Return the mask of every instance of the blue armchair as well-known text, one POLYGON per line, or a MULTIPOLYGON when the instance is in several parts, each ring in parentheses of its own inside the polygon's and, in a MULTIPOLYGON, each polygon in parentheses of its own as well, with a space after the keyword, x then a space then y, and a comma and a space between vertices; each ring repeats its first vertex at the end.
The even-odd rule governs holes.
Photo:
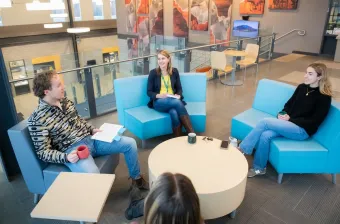
MULTIPOLYGON (((50 164, 38 159, 28 130, 27 123, 27 119, 18 124, 8 130, 8 134, 17 160, 26 184, 30 192, 34 194, 34 203, 37 203, 40 195, 44 194, 54 181, 60 172, 71 172, 65 165, 59 164, 50 164)), ((95 162, 99 169, 101 173, 105 173, 109 174, 113 173, 119 162, 119 154, 114 154, 112 155, 104 156, 95 158, 95 162)))
MULTIPOLYGON (((281 183, 282 179, 284 173, 327 173, 332 174, 332 181, 336 184, 336 173, 340 173, 340 107, 333 101, 328 115, 315 134, 305 141, 299 141, 282 138, 276 138, 271 141, 270 150, 269 161, 278 173, 278 183, 281 183)), ((283 83, 267 79, 263 79, 259 82, 253 104, 251 108, 232 118, 231 127, 231 135, 242 141, 247 135, 256 125, 261 119, 271 117, 276 117, 277 113, 282 110, 283 106, 292 95, 295 89, 293 86, 283 83)))
MULTIPOLYGON (((153 109, 148 108, 149 97, 147 95, 147 83, 148 75, 140 76, 118 79, 114 80, 114 84, 119 123, 126 127, 131 132, 143 141, 150 138, 173 133, 172 132, 170 114, 159 112, 153 109)), ((205 73, 188 73, 184 74, 180 74, 181 82, 183 90, 184 100, 187 103, 186 108, 190 116, 193 127, 196 132, 204 132, 206 127, 206 77, 205 73)))

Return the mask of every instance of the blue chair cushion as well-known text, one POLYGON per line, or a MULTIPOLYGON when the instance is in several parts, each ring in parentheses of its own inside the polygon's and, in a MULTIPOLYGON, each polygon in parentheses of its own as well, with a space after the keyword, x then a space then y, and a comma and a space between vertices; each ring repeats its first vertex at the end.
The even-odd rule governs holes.
POLYGON ((231 125, 232 126, 231 131, 231 136, 232 136, 238 139, 243 140, 254 127, 255 129, 255 127, 259 121, 265 118, 270 118, 275 117, 267 113, 251 108, 239 114, 232 118, 231 125))
MULTIPOLYGON (((172 133, 171 119, 168 113, 162 113, 155 110, 151 109, 146 106, 137 107, 125 110, 125 127, 134 134, 141 139, 148 139, 157 136, 164 135, 172 133)), ((194 128, 196 132, 203 132, 205 129, 206 113, 205 102, 187 102, 186 108, 190 116, 191 121, 194 128)))
POLYGON ((328 150, 312 138, 302 141, 286 139, 287 138, 274 138, 271 142, 269 159, 270 163, 274 166, 278 173, 318 173, 323 172, 326 165, 327 158, 328 154, 328 150))

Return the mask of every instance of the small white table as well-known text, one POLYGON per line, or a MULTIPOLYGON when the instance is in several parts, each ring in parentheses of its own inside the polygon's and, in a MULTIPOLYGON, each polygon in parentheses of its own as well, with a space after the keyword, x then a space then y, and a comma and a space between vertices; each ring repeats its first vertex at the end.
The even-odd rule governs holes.
POLYGON ((62 172, 59 175, 31 213, 31 218, 38 218, 51 219, 75 221, 80 221, 80 223, 89 222, 98 222, 98 220, 110 191, 115 178, 115 174, 89 174, 83 173, 62 172))
POLYGON ((238 86, 243 84, 243 81, 239 80, 235 80, 236 62, 236 57, 243 57, 247 55, 248 54, 244 51, 236 50, 226 50, 225 52, 224 50, 226 56, 231 56, 233 57, 233 61, 232 66, 234 69, 232 71, 231 76, 231 80, 229 81, 224 82, 223 84, 233 86, 238 86))
POLYGON ((229 214, 233 217, 237 209, 243 200, 245 192, 248 168, 248 164, 243 154, 231 145, 228 150, 220 149, 221 140, 215 139, 212 141, 204 141, 202 136, 197 136, 197 142, 194 144, 188 144, 186 136, 171 139, 162 143, 152 150, 148 160, 149 166, 149 182, 151 186, 158 176, 165 172, 180 173, 185 175, 190 178, 195 188, 200 200, 201 209, 202 215, 204 219, 214 219, 229 214))

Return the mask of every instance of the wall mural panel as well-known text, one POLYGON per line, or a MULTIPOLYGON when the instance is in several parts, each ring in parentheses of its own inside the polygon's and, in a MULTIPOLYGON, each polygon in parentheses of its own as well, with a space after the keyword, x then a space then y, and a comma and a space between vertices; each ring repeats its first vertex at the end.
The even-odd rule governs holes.
POLYGON ((211 15, 210 36, 210 43, 215 43, 226 42, 230 40, 231 21, 232 11, 232 0, 212 0, 211 3, 211 10, 210 17, 211 15))
POLYGON ((269 4, 268 8, 271 9, 288 10, 297 10, 298 0, 269 0, 269 4))
POLYGON ((188 37, 189 30, 188 26, 189 14, 188 10, 189 6, 189 4, 188 0, 173 0, 173 36, 178 37, 188 37))
POLYGON ((138 24, 137 29, 139 42, 138 47, 139 45, 139 56, 144 56, 149 54, 150 52, 150 39, 149 30, 150 32, 149 25, 149 17, 147 16, 138 16, 138 24))
POLYGON ((164 35, 164 27, 163 22, 164 24, 163 7, 163 0, 150 0, 150 11, 149 15, 150 27, 150 32, 151 36, 160 35, 164 35))
POLYGON ((137 0, 137 15, 144 14, 149 14, 149 0, 137 0))
POLYGON ((191 30, 208 31, 209 10, 209 0, 191 0, 190 15, 191 16, 190 21, 191 22, 190 25, 191 30))
POLYGON ((258 14, 260 15, 264 13, 265 1, 266 0, 242 0, 239 6, 240 14, 254 15, 258 14))
POLYGON ((132 33, 132 32, 136 32, 135 27, 136 29, 136 4, 135 0, 125 0, 126 18, 126 31, 132 33))

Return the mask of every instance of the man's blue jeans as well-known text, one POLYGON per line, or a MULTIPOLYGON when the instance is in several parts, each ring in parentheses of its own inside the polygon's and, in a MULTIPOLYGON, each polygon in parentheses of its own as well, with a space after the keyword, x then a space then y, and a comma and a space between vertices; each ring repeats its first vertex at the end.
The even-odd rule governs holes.
POLYGON ((253 150, 258 142, 258 147, 256 150, 253 163, 253 168, 262 170, 266 167, 269 156, 270 143, 273 138, 278 137, 284 137, 289 139, 298 140, 306 140, 309 136, 304 129, 289 121, 280 120, 275 118, 265 118, 259 122, 256 126, 245 138, 240 145, 241 150, 246 154, 251 154, 253 150))
POLYGON ((164 98, 155 100, 153 104, 154 105, 154 109, 160 112, 170 113, 169 114, 171 118, 173 128, 178 127, 180 124, 180 116, 184 115, 188 115, 188 113, 182 101, 178 99, 167 97, 169 98, 164 98))
POLYGON ((76 143, 71 145, 69 149, 67 149, 66 153, 69 153, 76 149, 81 145, 85 145, 89 148, 90 152, 90 156, 85 159, 81 159, 75 163, 64 163, 72 172, 89 173, 99 173, 99 170, 95 163, 93 158, 100 156, 108 155, 116 153, 123 153, 125 158, 126 163, 128 168, 130 177, 134 180, 140 176, 140 168, 138 158, 137 146, 135 141, 133 138, 122 136, 120 141, 114 141, 110 143, 94 140, 91 139, 91 136, 87 136, 87 137, 76 143))

